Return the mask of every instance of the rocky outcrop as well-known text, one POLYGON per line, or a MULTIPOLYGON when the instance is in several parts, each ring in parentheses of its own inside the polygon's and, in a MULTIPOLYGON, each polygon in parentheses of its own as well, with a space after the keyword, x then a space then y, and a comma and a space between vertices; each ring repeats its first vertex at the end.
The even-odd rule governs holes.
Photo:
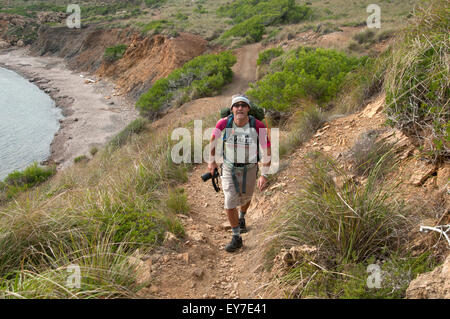
POLYGON ((314 246, 303 245, 301 246, 294 246, 289 249, 282 249, 278 255, 274 259, 274 264, 272 268, 272 274, 276 275, 283 274, 288 270, 295 265, 300 265, 304 263, 313 262, 317 260, 318 249, 314 246))
POLYGON ((0 13, 0 49, 8 47, 12 45, 16 45, 19 40, 23 44, 30 44, 35 38, 38 31, 39 25, 32 19, 18 15, 12 14, 0 13))
POLYGON ((432 271, 421 275, 417 278, 411 282, 406 292, 406 298, 411 299, 450 299, 450 255, 448 255, 443 264, 432 271))
POLYGON ((59 23, 63 21, 68 15, 67 13, 61 12, 55 12, 49 11, 51 12, 47 12, 43 11, 45 12, 38 12, 37 15, 38 22, 41 24, 46 23, 55 23, 55 22, 59 23))

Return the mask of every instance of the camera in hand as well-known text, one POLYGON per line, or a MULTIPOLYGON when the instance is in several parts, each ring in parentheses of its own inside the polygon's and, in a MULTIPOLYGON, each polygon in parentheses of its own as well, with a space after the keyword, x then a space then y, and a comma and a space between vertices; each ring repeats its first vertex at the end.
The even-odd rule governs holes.
MULTIPOLYGON (((204 182, 205 182, 212 178, 213 177, 210 172, 203 174, 201 177, 204 182)), ((214 173, 214 178, 218 177, 219 175, 218 169, 216 167, 214 173)))
POLYGON ((220 191, 219 182, 219 177, 220 175, 217 168, 215 168, 214 173, 214 175, 213 175, 209 172, 202 175, 201 177, 204 182, 208 181, 210 178, 212 181, 212 183, 214 188, 216 192, 218 192, 220 191))

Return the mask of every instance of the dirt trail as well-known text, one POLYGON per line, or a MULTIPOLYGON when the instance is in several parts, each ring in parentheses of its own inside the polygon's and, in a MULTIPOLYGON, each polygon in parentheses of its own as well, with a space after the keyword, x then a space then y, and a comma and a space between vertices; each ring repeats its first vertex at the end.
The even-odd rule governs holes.
MULTIPOLYGON (((178 215, 186 231, 186 237, 182 240, 173 239, 145 261, 146 268, 150 269, 151 285, 141 290, 140 296, 150 298, 284 298, 289 296, 289 291, 286 292, 270 284, 271 274, 265 271, 262 265, 262 252, 267 235, 265 231, 272 217, 283 209, 283 205, 299 190, 298 182, 306 172, 307 154, 312 151, 320 151, 345 163, 345 153, 350 149, 361 134, 369 130, 383 128, 385 117, 382 111, 384 107, 384 95, 379 95, 372 98, 363 110, 357 113, 333 119, 323 125, 312 138, 294 152, 285 162, 286 168, 277 174, 275 181, 263 192, 256 190, 246 218, 249 233, 242 234, 244 247, 232 254, 225 252, 224 247, 231 239, 231 232, 226 215, 223 210, 223 192, 215 193, 210 181, 204 183, 199 177, 208 170, 206 164, 198 165, 190 172, 189 181, 183 185, 191 210, 188 215, 178 215)), ((192 119, 203 118, 217 111, 229 103, 230 95, 244 91, 250 81, 254 81, 256 76, 256 59, 259 45, 252 45, 237 50, 238 62, 234 67, 237 76, 220 96, 196 100, 184 105, 153 124, 155 128, 163 129, 173 125, 185 123, 192 119)), ((401 140, 406 147, 404 163, 414 162, 409 155, 413 147, 397 130, 385 128, 390 135, 401 140)), ((424 197, 426 190, 421 188, 412 188, 408 182, 411 172, 406 172, 404 183, 409 190, 404 194, 413 193, 420 198, 424 197)))
MULTIPOLYGON (((154 298, 246 298, 283 297, 280 292, 267 292, 265 283, 270 279, 261 265, 261 251, 266 224, 284 201, 295 192, 297 186, 296 182, 303 172, 303 157, 309 151, 317 148, 332 155, 348 147, 361 131, 369 127, 380 125, 382 121, 373 117, 379 112, 379 103, 374 103, 377 109, 371 112, 371 117, 365 120, 357 119, 354 115, 344 118, 337 119, 328 124, 310 141, 291 156, 288 169, 280 173, 276 182, 263 192, 256 191, 247 216, 248 233, 242 234, 244 247, 234 254, 227 253, 224 248, 231 238, 231 232, 226 215, 223 210, 223 193, 214 191, 210 181, 204 183, 199 177, 208 170, 206 164, 196 166, 190 174, 188 183, 180 186, 185 189, 191 209, 189 215, 178 215, 186 230, 186 238, 182 241, 173 240, 172 248, 168 245, 145 262, 151 270, 152 284, 140 292, 142 296, 154 298), (323 136, 328 136, 329 142, 322 142, 323 136)), ((236 75, 233 82, 224 91, 222 95, 193 101, 171 112, 153 124, 155 128, 161 129, 173 125, 185 123, 190 120, 204 117, 228 105, 231 95, 245 90, 249 82, 256 80, 256 59, 259 48, 258 44, 244 47, 236 51, 239 60, 233 69, 236 75)))
POLYGON ((184 104, 178 108, 171 109, 164 117, 156 121, 151 125, 155 128, 162 129, 166 127, 177 127, 187 124, 190 120, 203 118, 220 110, 221 108, 228 107, 233 94, 242 93, 248 89, 248 83, 256 81, 256 60, 261 49, 261 45, 258 43, 245 46, 238 49, 234 52, 237 58, 237 62, 232 68, 234 73, 233 78, 233 82, 224 88, 221 94, 217 96, 211 97, 200 98, 184 104))
POLYGON ((223 192, 215 193, 210 182, 203 183, 199 176, 207 171, 206 164, 199 165, 190 173, 189 182, 182 186, 186 192, 191 209, 189 216, 179 215, 188 235, 184 240, 176 243, 176 252, 165 249, 154 255, 147 262, 152 272, 152 285, 142 290, 142 296, 156 298, 281 298, 286 297, 283 291, 269 289, 270 273, 263 270, 261 253, 266 235, 264 232, 268 221, 279 211, 281 206, 298 190, 298 182, 305 171, 305 155, 311 151, 318 150, 338 158, 353 145, 360 134, 370 129, 380 128, 384 121, 381 111, 384 105, 384 96, 379 96, 370 103, 359 113, 335 119, 324 125, 315 136, 290 156, 287 168, 278 174, 277 179, 263 192, 256 191, 246 218, 249 232, 242 234, 244 245, 237 253, 229 254, 223 249, 232 236, 226 215, 223 210, 223 192))

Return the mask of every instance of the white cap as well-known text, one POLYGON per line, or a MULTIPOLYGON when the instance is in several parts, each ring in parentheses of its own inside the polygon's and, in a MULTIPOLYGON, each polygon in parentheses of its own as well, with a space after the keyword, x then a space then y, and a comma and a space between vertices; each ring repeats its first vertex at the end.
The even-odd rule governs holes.
POLYGON ((250 108, 250 102, 246 97, 242 96, 237 96, 232 98, 231 106, 229 107, 232 107, 235 103, 240 102, 245 102, 250 108))

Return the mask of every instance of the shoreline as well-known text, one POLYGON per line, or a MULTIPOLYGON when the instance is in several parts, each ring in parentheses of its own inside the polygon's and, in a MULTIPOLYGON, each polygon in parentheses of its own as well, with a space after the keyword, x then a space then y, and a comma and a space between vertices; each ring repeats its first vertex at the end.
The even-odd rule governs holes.
POLYGON ((60 108, 63 118, 59 120, 60 125, 59 129, 55 134, 50 145, 50 153, 47 159, 40 163, 47 164, 55 164, 58 170, 64 169, 73 164, 76 157, 84 155, 91 158, 90 150, 94 147, 100 147, 104 145, 132 121, 138 117, 138 112, 134 107, 134 103, 122 95, 116 95, 114 90, 115 84, 108 79, 100 78, 85 72, 77 72, 69 69, 63 58, 48 56, 35 56, 31 55, 28 48, 10 48, 0 50, 0 67, 14 71, 32 83, 49 96, 55 103, 55 107, 60 108))

